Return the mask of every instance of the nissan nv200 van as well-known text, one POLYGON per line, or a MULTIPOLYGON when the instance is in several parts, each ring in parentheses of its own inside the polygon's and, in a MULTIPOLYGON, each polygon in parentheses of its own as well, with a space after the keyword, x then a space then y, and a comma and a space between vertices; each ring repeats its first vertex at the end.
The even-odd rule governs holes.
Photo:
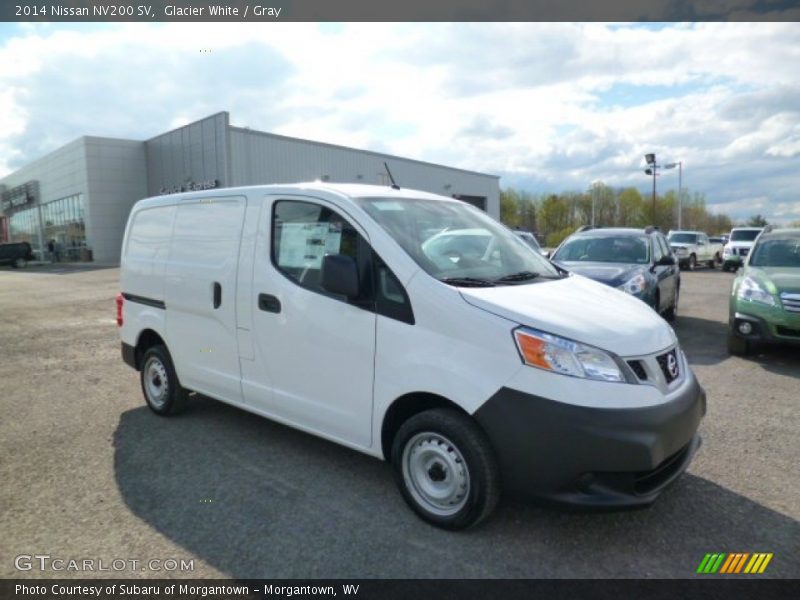
POLYGON ((206 190, 144 199, 132 208, 123 241, 117 315, 124 361, 138 371, 146 403, 158 415, 174 415, 186 405, 188 392, 196 392, 390 462, 404 499, 420 517, 442 528, 461 529, 490 515, 503 490, 586 507, 646 506, 687 468, 700 443, 697 428, 705 412, 705 397, 670 326, 647 305, 625 293, 558 268, 485 213, 461 201, 420 191, 364 185, 310 183, 206 190))

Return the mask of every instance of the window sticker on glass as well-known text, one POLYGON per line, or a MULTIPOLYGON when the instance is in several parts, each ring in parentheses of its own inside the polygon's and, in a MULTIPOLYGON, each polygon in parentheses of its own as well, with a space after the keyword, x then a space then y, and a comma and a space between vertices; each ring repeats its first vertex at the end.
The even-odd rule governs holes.
POLYGON ((288 267, 320 269, 325 254, 338 254, 341 243, 341 223, 283 223, 281 228, 280 249, 280 263, 282 267, 288 267))

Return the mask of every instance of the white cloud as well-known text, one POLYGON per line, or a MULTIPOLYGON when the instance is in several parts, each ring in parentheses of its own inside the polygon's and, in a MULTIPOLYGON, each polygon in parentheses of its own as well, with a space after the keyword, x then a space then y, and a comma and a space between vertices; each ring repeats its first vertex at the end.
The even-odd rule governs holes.
MULTIPOLYGON (((640 168, 644 152, 654 151, 663 160, 683 160, 688 190, 705 194, 709 203, 747 217, 754 198, 764 198, 763 213, 777 215, 793 205, 800 182, 793 162, 800 151, 800 86, 795 75, 800 58, 800 26, 796 23, 683 23, 654 28, 639 25, 494 23, 389 24, 361 23, 332 27, 309 23, 269 24, 173 23, 89 26, 53 25, 21 27, 15 36, 0 41, 0 131, 0 175, 82 134, 145 138, 220 110, 230 110, 233 123, 304 138, 389 152, 420 159, 501 174, 505 182, 526 181, 537 190, 585 189, 596 178, 610 185, 650 185, 640 168)), ((676 187, 672 171, 659 180, 659 186, 676 187)), ((715 11, 713 0, 703 10, 715 11)))

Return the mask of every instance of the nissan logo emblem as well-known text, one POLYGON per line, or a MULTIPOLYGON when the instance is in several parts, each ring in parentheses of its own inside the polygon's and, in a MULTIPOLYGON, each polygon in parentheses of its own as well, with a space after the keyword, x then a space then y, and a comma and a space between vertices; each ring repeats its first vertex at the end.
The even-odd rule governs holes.
POLYGON ((672 379, 676 378, 678 375, 678 364, 675 355, 671 353, 667 357, 667 369, 669 374, 672 379))

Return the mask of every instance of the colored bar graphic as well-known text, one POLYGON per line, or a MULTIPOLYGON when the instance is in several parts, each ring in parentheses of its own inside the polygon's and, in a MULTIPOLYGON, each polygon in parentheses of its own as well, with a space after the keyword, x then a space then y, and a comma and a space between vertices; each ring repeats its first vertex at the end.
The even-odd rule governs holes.
POLYGON ((743 572, 745 574, 762 574, 773 557, 773 553, 707 553, 702 560, 697 568, 696 573, 701 574, 738 574, 743 572))
POLYGON ((744 553, 736 566, 735 573, 740 573, 747 559, 750 555, 749 553, 744 553))
POLYGON ((773 556, 773 553, 768 553, 765 558, 761 565, 759 570, 758 573, 763 573, 766 568, 768 564, 771 560, 773 556))
POLYGON ((726 555, 725 553, 721 553, 712 568, 710 572, 712 573, 716 573, 721 565, 726 555))
POLYGON ((705 568, 707 565, 712 555, 707 553, 701 562, 697 569, 696 573, 703 573, 705 572, 705 568))

